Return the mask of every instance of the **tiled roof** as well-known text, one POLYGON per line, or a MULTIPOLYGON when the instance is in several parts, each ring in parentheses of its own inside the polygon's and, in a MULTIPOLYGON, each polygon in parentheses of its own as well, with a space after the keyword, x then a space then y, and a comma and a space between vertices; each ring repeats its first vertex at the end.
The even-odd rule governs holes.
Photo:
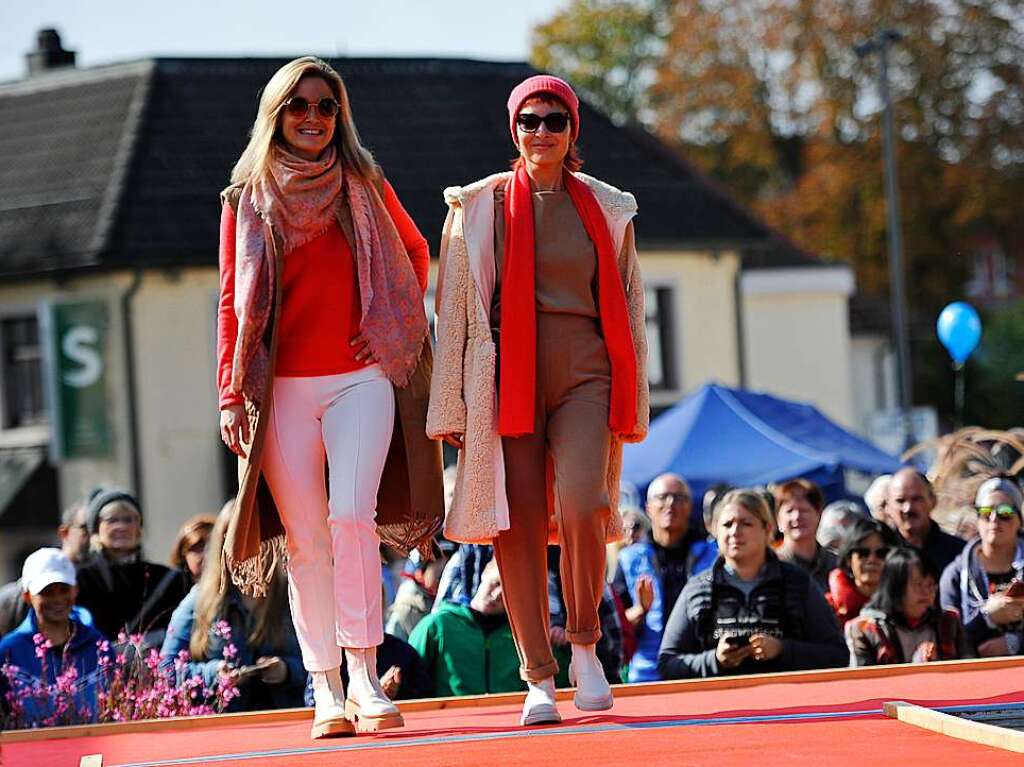
POLYGON ((128 150, 123 138, 134 126, 133 106, 139 103, 148 67, 124 66, 112 69, 83 72, 74 78, 42 76, 31 81, 0 86, 0 269, 4 273, 59 271, 91 265, 107 241, 110 224, 116 216, 117 191, 123 178, 123 162, 128 150))
MULTIPOLYGON (((198 59, 159 58, 99 68, 53 72, 0 86, 0 275, 35 274, 87 268, 215 264, 219 210, 216 199, 245 143, 262 86, 287 59, 198 59)), ((511 87, 534 71, 526 64, 443 59, 334 59, 348 86, 355 117, 365 143, 373 150, 406 207, 436 250, 445 213, 441 192, 446 185, 463 184, 507 167, 512 154, 504 103, 511 87)), ((581 107, 582 149, 587 171, 636 195, 640 208, 636 235, 641 246, 742 248, 751 268, 821 264, 814 257, 789 247, 727 194, 653 137, 636 129, 618 127, 585 104, 581 107)))

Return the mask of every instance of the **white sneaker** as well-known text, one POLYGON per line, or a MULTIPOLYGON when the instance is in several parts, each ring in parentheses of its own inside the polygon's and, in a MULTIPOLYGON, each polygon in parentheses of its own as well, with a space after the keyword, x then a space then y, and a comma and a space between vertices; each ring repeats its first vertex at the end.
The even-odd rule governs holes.
POLYGON ((525 726, 538 724, 557 723, 561 722, 561 717, 556 707, 554 677, 549 677, 539 682, 527 682, 528 690, 524 703, 521 719, 521 725, 525 726))
POLYGON ((328 671, 315 671, 311 673, 314 703, 314 718, 311 734, 312 739, 350 735, 355 734, 355 729, 345 715, 344 692, 339 667, 328 671))
POLYGON ((584 645, 572 644, 572 658, 569 671, 570 683, 577 687, 573 702, 578 709, 584 711, 600 711, 612 708, 614 701, 612 691, 600 662, 596 656, 596 644, 584 645))
POLYGON ((376 648, 345 648, 349 677, 348 693, 345 703, 345 714, 355 726, 357 732, 375 732, 379 730, 404 726, 404 720, 398 709, 385 694, 380 684, 376 671, 376 648))

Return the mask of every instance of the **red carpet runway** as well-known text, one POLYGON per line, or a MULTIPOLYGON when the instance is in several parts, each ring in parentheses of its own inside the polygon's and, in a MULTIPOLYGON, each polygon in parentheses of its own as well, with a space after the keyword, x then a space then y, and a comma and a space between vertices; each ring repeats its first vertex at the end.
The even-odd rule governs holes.
POLYGON ((559 726, 524 728, 517 726, 521 696, 510 695, 411 702, 402 706, 407 727, 376 735, 314 742, 309 740, 310 710, 4 734, 0 738, 3 767, 78 767, 83 756, 101 754, 103 767, 159 767, 174 765, 216 765, 220 767, 306 767, 332 765, 380 767, 558 765, 562 767, 627 764, 633 767, 660 765, 748 765, 770 760, 772 764, 839 767, 866 763, 935 766, 939 764, 1022 765, 1022 755, 958 740, 885 717, 883 703, 900 699, 932 708, 1024 702, 1024 659, 998 659, 910 666, 856 669, 618 687, 615 709, 602 715, 584 715, 574 709, 569 692, 559 706, 565 721, 559 726))

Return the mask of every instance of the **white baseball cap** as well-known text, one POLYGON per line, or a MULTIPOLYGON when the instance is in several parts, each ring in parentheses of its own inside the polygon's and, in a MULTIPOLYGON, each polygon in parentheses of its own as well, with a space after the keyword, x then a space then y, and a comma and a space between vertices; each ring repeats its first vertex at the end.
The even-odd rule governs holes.
POLYGON ((77 584, 75 569, 71 561, 59 548, 41 548, 27 557, 23 565, 22 576, 22 588, 34 596, 38 594, 48 586, 54 583, 61 583, 73 586, 77 584))

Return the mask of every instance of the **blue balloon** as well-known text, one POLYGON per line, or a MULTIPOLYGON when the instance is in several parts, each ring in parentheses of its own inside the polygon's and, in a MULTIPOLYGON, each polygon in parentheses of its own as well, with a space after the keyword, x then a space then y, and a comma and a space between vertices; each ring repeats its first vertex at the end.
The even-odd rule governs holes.
POLYGON ((976 348, 982 335, 982 327, 980 317, 974 308, 966 302, 955 302, 946 306, 939 315, 937 323, 937 335, 955 363, 959 365, 964 363, 976 348))

